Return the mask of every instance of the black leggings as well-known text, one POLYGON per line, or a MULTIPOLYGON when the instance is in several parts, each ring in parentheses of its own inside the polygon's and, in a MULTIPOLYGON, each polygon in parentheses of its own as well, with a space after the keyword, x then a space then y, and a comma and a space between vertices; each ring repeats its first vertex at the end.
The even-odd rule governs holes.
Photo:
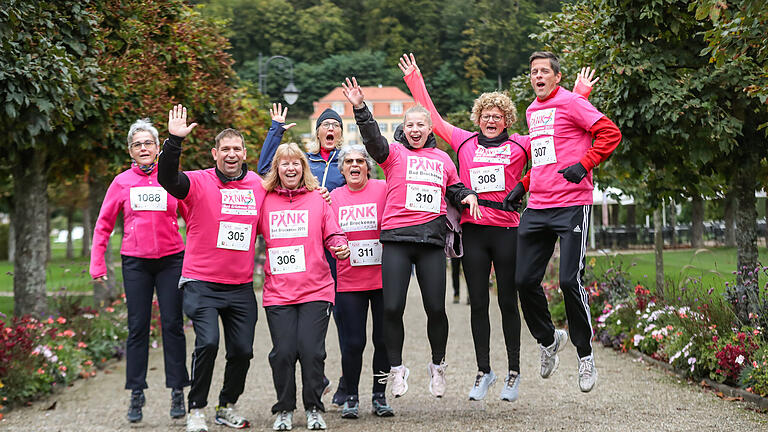
POLYGON ((382 258, 382 270, 384 317, 384 336, 390 366, 402 365, 402 350, 404 338, 403 314, 405 309, 407 292, 411 274, 411 266, 415 265, 417 278, 421 291, 423 304, 427 317, 427 331, 432 353, 432 363, 439 364, 445 356, 448 332, 448 321, 445 309, 446 258, 443 247, 427 244, 396 242, 382 242, 383 247, 382 258))
POLYGON ((518 296, 515 281, 515 268, 517 237, 517 228, 479 225, 466 223, 462 225, 464 252, 463 260, 464 272, 471 304, 471 328, 474 341, 478 370, 488 373, 491 369, 489 355, 490 326, 489 315, 489 278, 492 264, 495 271, 498 290, 498 301, 502 318, 502 325, 506 347, 509 370, 519 371, 521 319, 518 304, 518 296))

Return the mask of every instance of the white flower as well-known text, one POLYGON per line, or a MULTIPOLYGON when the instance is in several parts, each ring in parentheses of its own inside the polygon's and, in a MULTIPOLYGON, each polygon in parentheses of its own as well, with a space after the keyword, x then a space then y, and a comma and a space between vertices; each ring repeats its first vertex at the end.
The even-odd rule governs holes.
POLYGON ((617 320, 617 325, 621 325, 621 320, 619 320, 621 319, 617 320))
POLYGON ((645 338, 644 336, 637 334, 636 334, 633 339, 634 343, 634 346, 638 346, 640 342, 641 341, 645 338))
POLYGON ((736 363, 740 365, 743 364, 743 363, 745 359, 743 355, 739 355, 735 360, 736 363))
POLYGON ((688 364, 692 365, 692 364, 696 363, 697 359, 694 357, 690 357, 688 360, 688 364))

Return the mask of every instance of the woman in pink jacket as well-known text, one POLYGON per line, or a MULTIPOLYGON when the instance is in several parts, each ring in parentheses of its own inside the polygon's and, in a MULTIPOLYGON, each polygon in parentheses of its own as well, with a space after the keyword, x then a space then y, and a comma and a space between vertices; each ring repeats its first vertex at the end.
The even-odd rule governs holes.
POLYGON ((318 181, 311 173, 305 153, 294 142, 278 146, 270 171, 262 182, 267 193, 264 200, 257 230, 264 236, 267 249, 263 301, 273 346, 269 356, 278 401, 272 408, 272 413, 276 415, 273 430, 290 430, 296 405, 295 365, 300 360, 303 386, 302 393, 308 429, 326 429, 326 424, 321 414, 325 410, 321 398, 325 386, 324 381, 325 341, 328 323, 335 296, 334 283, 324 256, 324 247, 332 252, 338 260, 348 259, 350 252, 345 234, 341 229, 330 206, 319 193, 310 193, 318 188, 318 181))
POLYGON ((90 274, 93 279, 106 281, 107 273, 104 256, 118 213, 123 212, 124 230, 121 249, 123 280, 127 302, 129 335, 126 344, 126 381, 125 388, 132 391, 127 418, 131 423, 141 421, 145 399, 143 390, 148 387, 146 382, 152 300, 156 290, 160 309, 165 367, 166 386, 172 389, 170 414, 172 418, 180 418, 186 415, 182 388, 189 385, 189 378, 185 363, 186 355, 186 343, 183 329, 182 294, 177 285, 181 273, 184 245, 177 222, 177 200, 166 192, 157 181, 157 160, 159 152, 159 141, 157 129, 146 119, 136 121, 130 128, 127 138, 128 150, 133 162, 131 168, 116 176, 106 194, 95 226, 91 253, 90 274))

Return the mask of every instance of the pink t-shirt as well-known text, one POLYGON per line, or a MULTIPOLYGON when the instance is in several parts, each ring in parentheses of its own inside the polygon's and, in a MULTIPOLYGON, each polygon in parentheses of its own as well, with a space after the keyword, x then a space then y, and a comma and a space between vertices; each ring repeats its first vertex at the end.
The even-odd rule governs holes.
POLYGON ((184 250, 184 245, 177 222, 177 200, 163 189, 157 181, 157 168, 148 175, 137 166, 133 166, 115 177, 106 193, 94 230, 89 273, 93 279, 107 274, 104 256, 109 238, 115 224, 118 213, 122 211, 124 222, 124 233, 121 246, 121 255, 142 258, 155 259, 174 254, 184 250))
POLYGON ((180 201, 183 214, 187 223, 187 246, 182 271, 182 277, 204 281, 225 284, 242 284, 253 281, 255 246, 259 213, 266 192, 262 186, 260 177, 250 170, 242 180, 222 183, 216 174, 214 168, 210 169, 184 172, 190 181, 190 188, 187 197, 180 201))
POLYGON ((448 185, 457 184, 459 180, 455 165, 448 155, 442 150, 435 148, 408 149, 399 143, 390 143, 388 158, 380 165, 386 175, 387 193, 381 229, 385 230, 417 225, 429 222, 446 213, 445 191, 448 185))
POLYGON ((577 95, 559 86, 556 94, 545 101, 536 100, 526 109, 526 114, 531 142, 532 166, 530 178, 529 199, 528 208, 538 209, 592 204, 593 181, 591 172, 578 184, 568 182, 558 170, 563 169, 580 161, 592 144, 592 137, 589 130, 603 115, 590 104, 583 96, 577 95))
POLYGON ((337 292, 343 292, 382 289, 381 262, 382 247, 379 238, 381 222, 386 200, 387 187, 385 181, 381 180, 369 179, 365 187, 357 191, 350 190, 348 184, 335 189, 331 193, 332 209, 338 220, 341 228, 346 234, 351 252, 349 260, 337 260, 337 292))
POLYGON ((267 249, 265 268, 265 280, 263 290, 263 306, 300 304, 315 301, 335 302, 334 283, 324 253, 324 248, 346 244, 346 239, 329 204, 316 191, 308 192, 302 188, 289 194, 284 191, 276 191, 268 193, 263 203, 261 216, 258 223, 259 231, 264 237, 267 249))
MULTIPOLYGON (((520 146, 511 141, 497 147, 484 147, 479 145, 477 136, 468 140, 474 133, 453 126, 441 118, 426 89, 422 75, 415 71, 403 77, 415 100, 430 111, 435 133, 448 143, 457 154, 459 165, 459 176, 464 185, 478 192, 478 198, 498 202, 502 202, 507 195, 518 183, 528 158, 526 153, 530 150, 530 137, 517 134, 510 135, 510 139, 520 144, 520 146)), ((506 227, 515 227, 519 225, 519 213, 504 211, 486 207, 481 207, 483 218, 476 221, 465 207, 462 212, 461 223, 470 223, 506 227)))

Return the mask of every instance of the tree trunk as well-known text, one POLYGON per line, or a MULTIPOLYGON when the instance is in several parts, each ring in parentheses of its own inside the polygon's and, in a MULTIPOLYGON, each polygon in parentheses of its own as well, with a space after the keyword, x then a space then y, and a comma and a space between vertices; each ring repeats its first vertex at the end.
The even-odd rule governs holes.
POLYGON ((634 204, 630 204, 626 206, 627 211, 627 215, 626 226, 630 228, 635 228, 636 226, 636 205, 634 204))
POLYGON ((733 187, 730 187, 726 193, 725 198, 724 214, 725 232, 725 247, 736 247, 735 226, 735 219, 737 203, 737 199, 734 192, 733 187))
POLYGON ((692 214, 691 237, 691 247, 697 249, 704 247, 704 241, 703 237, 704 229, 703 221, 704 217, 704 199, 699 195, 694 195, 692 198, 692 214))
POLYGON ((742 299, 736 305, 736 314, 743 322, 747 322, 747 317, 750 310, 750 302, 757 299, 759 285, 753 273, 758 266, 757 231, 757 217, 755 191, 758 185, 756 178, 758 164, 754 162, 747 162, 736 171, 734 177, 734 194, 737 200, 736 213, 737 272, 737 288, 742 299))
POLYGON ((30 314, 40 317, 45 316, 47 312, 46 279, 46 259, 49 236, 47 231, 48 221, 47 175, 45 162, 46 156, 45 146, 39 146, 33 151, 25 152, 24 163, 13 163, 14 182, 13 219, 15 223, 14 298, 14 316, 30 314))
POLYGON ((83 230, 84 230, 82 242, 81 255, 83 257, 90 257, 90 246, 92 238, 93 230, 91 218, 91 211, 90 206, 87 199, 86 204, 82 210, 83 214, 83 230))
MULTIPOLYGON (((105 256, 105 261, 107 269, 107 282, 95 281, 93 284, 94 303, 96 307, 101 308, 109 305, 117 298, 118 294, 115 282, 114 271, 114 263, 112 257, 111 249, 108 244, 105 256)), ((88 192, 88 206, 91 213, 91 220, 95 221, 104 198, 109 182, 103 175, 98 175, 99 172, 106 171, 103 166, 101 170, 92 167, 88 180, 89 191, 88 192)))
POLYGON ((74 259, 73 241, 72 237, 73 231, 74 205, 67 208, 66 219, 67 217, 67 230, 68 232, 66 244, 66 259, 70 260, 74 259))
POLYGON ((653 211, 654 235, 654 245, 656 274, 656 292, 658 295, 662 295, 664 291, 664 283, 665 279, 664 275, 663 258, 663 249, 664 245, 663 234, 663 226, 661 214, 661 210, 658 208, 653 211))
POLYGON ((15 230, 16 232, 14 220, 13 211, 11 211, 10 219, 9 223, 8 252, 8 259, 10 263, 14 263, 15 259, 15 251, 16 253, 15 246, 16 242, 15 241, 15 230))
MULTIPOLYGON (((766 229, 765 234, 765 245, 767 249, 768 247, 768 196, 764 199, 765 213, 766 229)), ((768 187, 766 190, 768 191, 768 187)))
POLYGON ((670 200, 670 203, 668 207, 669 212, 669 216, 668 221, 671 228, 671 241, 670 239, 671 248, 673 249, 677 248, 677 244, 678 240, 677 238, 676 223, 676 206, 674 200, 670 200))

